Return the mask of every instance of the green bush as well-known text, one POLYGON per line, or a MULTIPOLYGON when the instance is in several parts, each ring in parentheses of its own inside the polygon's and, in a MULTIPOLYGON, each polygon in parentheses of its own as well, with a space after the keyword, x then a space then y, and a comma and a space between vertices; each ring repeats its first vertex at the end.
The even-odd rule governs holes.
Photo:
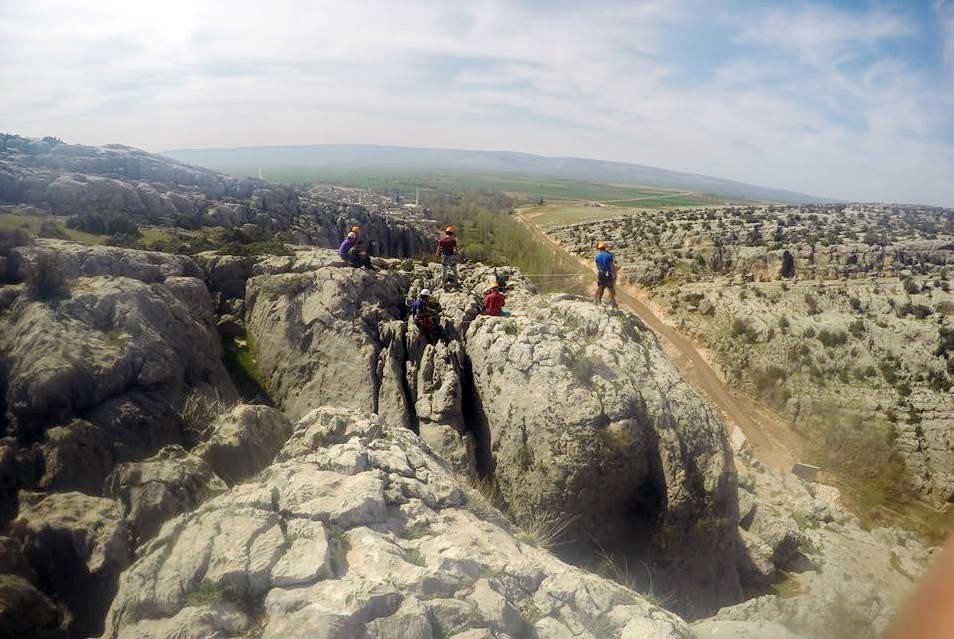
POLYGON ((59 299, 68 295, 68 279, 62 267, 54 255, 41 251, 36 257, 27 274, 26 283, 29 294, 37 300, 48 301, 59 299))
POLYGON ((831 348, 847 344, 848 336, 846 333, 839 331, 830 331, 823 329, 818 333, 818 340, 827 348, 831 348))
POLYGON ((820 313, 817 300, 813 295, 806 293, 804 297, 804 300, 808 308, 807 312, 810 315, 816 315, 820 313))
POLYGON ((32 243, 33 239, 31 235, 26 229, 20 228, 15 228, 11 229, 4 229, 0 230, 0 257, 8 257, 11 253, 12 249, 23 246, 26 246, 32 243))
POLYGON ((866 329, 865 324, 863 320, 858 319, 850 322, 848 326, 848 330, 851 335, 856 338, 861 338, 865 333, 866 329))

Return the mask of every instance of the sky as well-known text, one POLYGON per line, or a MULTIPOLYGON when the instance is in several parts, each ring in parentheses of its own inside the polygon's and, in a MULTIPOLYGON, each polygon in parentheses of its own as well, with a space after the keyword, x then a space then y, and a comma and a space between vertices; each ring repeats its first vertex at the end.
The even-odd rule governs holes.
POLYGON ((153 151, 187 148, 298 144, 376 144, 513 151, 633 162, 842 199, 954 205, 954 0, 798 2, 732 0, 518 1, 445 1, 155 0, 0 0, 0 130, 31 136, 55 135, 73 144, 123 143, 153 151))

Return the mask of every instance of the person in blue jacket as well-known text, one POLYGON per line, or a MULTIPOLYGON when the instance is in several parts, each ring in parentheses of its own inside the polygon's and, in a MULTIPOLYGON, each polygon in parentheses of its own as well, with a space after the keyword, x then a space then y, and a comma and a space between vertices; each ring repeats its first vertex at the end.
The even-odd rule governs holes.
POLYGON ((595 261, 597 268, 597 288, 595 296, 595 302, 601 305, 604 290, 608 291, 610 304, 614 308, 618 308, 615 293, 615 282, 617 270, 615 260, 615 256, 610 252, 606 242, 600 241, 597 245, 597 253, 595 257, 595 261))

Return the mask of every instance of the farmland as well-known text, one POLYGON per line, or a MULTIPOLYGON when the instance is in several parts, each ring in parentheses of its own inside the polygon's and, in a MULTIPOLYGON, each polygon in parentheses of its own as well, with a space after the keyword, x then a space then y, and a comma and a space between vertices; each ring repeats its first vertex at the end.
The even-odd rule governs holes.
POLYGON ((452 171, 425 171, 412 169, 293 167, 259 168, 249 167, 227 170, 233 175, 259 177, 269 181, 291 184, 335 184, 373 189, 378 191, 399 192, 405 198, 413 198, 417 190, 421 189, 422 195, 428 191, 455 192, 467 190, 480 190, 500 192, 512 198, 518 203, 536 203, 540 200, 570 202, 604 202, 615 208, 638 208, 722 204, 726 200, 715 195, 701 194, 636 185, 585 181, 508 173, 472 173, 452 171))

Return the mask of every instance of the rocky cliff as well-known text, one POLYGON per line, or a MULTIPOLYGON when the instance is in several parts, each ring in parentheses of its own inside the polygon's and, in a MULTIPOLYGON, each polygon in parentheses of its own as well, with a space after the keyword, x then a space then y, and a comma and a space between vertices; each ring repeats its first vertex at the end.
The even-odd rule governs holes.
POLYGON ((337 246, 351 224, 362 225, 365 238, 377 254, 397 257, 414 256, 430 249, 430 230, 419 222, 401 216, 371 213, 361 206, 325 201, 299 189, 248 178, 232 177, 122 145, 90 146, 65 144, 55 140, 4 135, 0 137, 0 204, 30 205, 31 211, 60 216, 115 215, 132 224, 198 229, 204 227, 253 228, 262 233, 285 232, 293 241, 329 247, 337 246))
POLYGON ((551 234, 573 252, 589 258, 598 241, 609 241, 619 257, 625 278, 641 285, 654 285, 669 279, 692 281, 715 275, 730 275, 766 281, 794 278, 819 280, 871 277, 887 277, 913 273, 930 274, 954 263, 954 210, 932 207, 876 204, 780 206, 650 211, 616 219, 570 225, 551 230, 551 234))
POLYGON ((831 604, 868 616, 875 596, 878 612, 865 632, 876 633, 929 555, 915 539, 865 531, 836 502, 793 476, 776 476, 746 455, 744 444, 730 447, 723 422, 677 374, 650 331, 633 318, 571 296, 540 296, 515 269, 464 265, 460 290, 436 292, 442 311, 441 340, 428 340, 406 316, 406 301, 439 281, 439 266, 405 260, 377 260, 377 271, 344 267, 329 250, 302 247, 289 256, 246 258, 208 254, 192 258, 44 240, 10 250, 0 312, 0 354, 5 437, 1 451, 3 527, 0 537, 0 636, 213 637, 693 637, 796 632, 818 637, 809 611, 831 604), (275 407, 236 404, 237 391, 222 363, 220 334, 245 337, 275 407), (480 315, 480 293, 494 276, 508 276, 508 318, 480 315), (870 591, 843 586, 850 580, 867 580, 872 563, 856 561, 862 547, 884 557, 870 591), (715 616, 690 627, 672 611, 694 618, 715 616))

